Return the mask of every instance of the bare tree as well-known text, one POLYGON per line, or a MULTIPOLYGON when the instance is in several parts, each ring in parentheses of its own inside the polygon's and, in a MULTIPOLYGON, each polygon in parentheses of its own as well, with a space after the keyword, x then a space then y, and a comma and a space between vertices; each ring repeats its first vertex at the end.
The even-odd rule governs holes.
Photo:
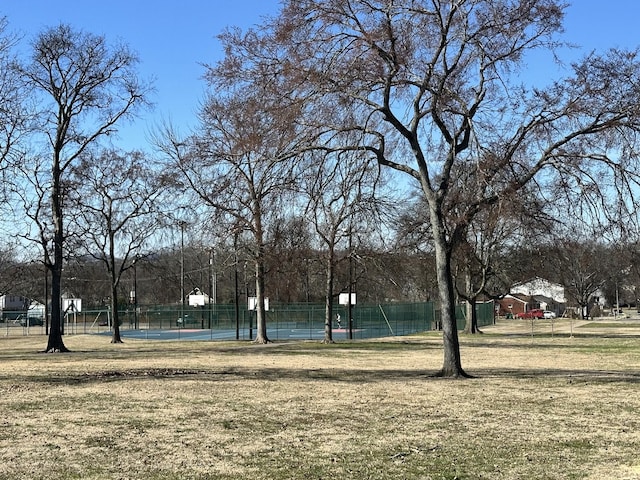
POLYGON ((508 216, 513 210, 503 211, 497 209, 479 214, 468 227, 465 241, 458 244, 452 260, 454 280, 457 294, 465 301, 467 306, 465 332, 471 334, 482 333, 478 326, 476 305, 480 298, 494 298, 496 284, 503 288, 498 291, 502 294, 508 290, 509 286, 504 284, 499 267, 499 258, 505 254, 505 245, 513 241, 514 236, 518 231, 518 226, 515 220, 508 216))
POLYGON ((28 83, 42 113, 38 131, 45 139, 50 161, 48 170, 38 169, 37 174, 46 176, 33 180, 35 170, 25 163, 21 168, 37 188, 34 201, 29 203, 32 208, 31 217, 37 220, 38 240, 44 251, 45 264, 51 272, 51 326, 46 350, 50 352, 67 351, 62 338, 61 321, 61 288, 66 236, 65 221, 65 198, 71 185, 65 182, 71 167, 82 155, 102 139, 116 132, 116 124, 131 115, 138 106, 144 103, 144 96, 149 89, 138 80, 135 70, 138 59, 125 45, 109 45, 104 37, 78 31, 67 25, 62 24, 39 33, 33 43, 31 61, 24 65, 16 65, 16 69, 28 83))
MULTIPOLYGON (((268 90, 258 89, 239 92, 227 91, 226 95, 210 96, 204 104, 201 115, 203 129, 185 142, 168 129, 158 143, 178 171, 188 191, 195 193, 196 201, 214 210, 217 220, 227 222, 229 231, 249 232, 251 240, 249 250, 254 269, 257 325, 256 343, 268 343, 265 309, 265 270, 268 224, 278 219, 283 206, 292 206, 285 196, 292 190, 295 163, 292 159, 298 150, 299 137, 290 118, 295 114, 297 106, 281 104, 270 96, 268 90)), ((210 82, 217 82, 217 73, 213 68, 210 72, 210 82)))
POLYGON ((615 49, 603 55, 592 53, 574 65, 570 74, 547 87, 529 88, 518 79, 527 52, 537 50, 552 52, 558 44, 555 37, 561 30, 564 4, 555 0, 463 0, 458 2, 401 0, 285 0, 281 14, 256 33, 263 41, 246 42, 242 36, 228 39, 226 64, 260 79, 288 76, 289 94, 318 100, 306 125, 317 125, 324 142, 339 143, 340 132, 360 132, 360 143, 344 147, 367 149, 382 166, 401 172, 419 185, 427 203, 434 248, 443 326, 444 358, 440 376, 464 377, 455 318, 455 293, 451 268, 452 253, 476 215, 526 186, 562 186, 565 194, 577 200, 588 190, 595 205, 609 194, 633 195, 638 178, 635 136, 640 120, 637 53, 615 49), (452 219, 445 208, 461 165, 468 165, 475 186, 482 185, 465 205, 459 205, 459 215, 452 219), (247 57, 261 66, 247 71, 247 57))
POLYGON ((25 119, 21 113, 23 108, 20 104, 21 86, 21 79, 11 67, 13 60, 13 48, 17 42, 16 38, 7 32, 8 26, 6 18, 0 16, 0 166, 4 169, 7 159, 11 154, 24 124, 25 119))
POLYGON ((70 172, 70 182, 74 187, 69 196, 78 212, 74 220, 80 235, 79 248, 102 263, 108 274, 110 282, 110 295, 113 331, 111 343, 121 343, 119 324, 119 286, 124 273, 134 267, 144 254, 144 247, 161 227, 161 208, 158 201, 163 192, 162 177, 155 174, 149 159, 139 152, 122 153, 112 150, 104 150, 98 156, 84 155, 70 172))
MULTIPOLYGON (((356 151, 346 152, 319 151, 308 154, 309 163, 300 180, 301 191, 307 200, 306 215, 320 240, 321 249, 324 253, 325 287, 325 316, 324 343, 333 343, 332 327, 333 323, 333 308, 335 295, 336 268, 339 263, 347 261, 351 264, 346 287, 339 290, 352 294, 354 279, 351 269, 353 261, 353 240, 359 230, 364 228, 365 213, 375 211, 375 188, 379 171, 366 155, 360 155, 356 151), (343 156, 350 156, 350 161, 343 161, 343 156), (339 254, 340 245, 346 256, 339 254)), ((349 312, 346 321, 351 328, 351 297, 348 301, 349 312)))
POLYGON ((24 154, 24 146, 20 142, 27 132, 30 126, 31 114, 27 103, 22 101, 28 97, 23 80, 17 71, 12 67, 15 61, 13 52, 13 48, 19 39, 8 32, 8 24, 6 18, 0 16, 0 207, 5 215, 10 212, 11 202, 7 200, 14 184, 14 177, 9 172, 9 168, 20 162, 24 154))
POLYGON ((566 295, 580 307, 580 314, 583 318, 587 315, 595 297, 602 288, 609 277, 608 264, 606 252, 606 248, 593 239, 579 239, 574 233, 556 239, 554 247, 551 251, 553 262, 556 267, 561 283, 565 286, 566 295))
POLYGON ((16 256, 15 248, 5 245, 0 250, 0 272, 3 272, 0 276, 0 296, 15 292, 16 285, 20 285, 20 281, 23 276, 21 265, 16 256))
MULTIPOLYGON (((552 222, 546 212, 548 205, 534 188, 522 188, 515 194, 504 194, 498 202, 487 206, 468 222, 452 254, 452 271, 457 294, 466 302, 467 311, 465 333, 481 333, 477 324, 476 303, 481 296, 488 298, 495 297, 496 286, 503 287, 497 291, 502 295, 509 290, 510 285, 505 284, 503 275, 499 267, 499 259, 505 255, 505 247, 514 245, 522 239, 529 244, 550 231, 552 222)), ((449 222, 454 225, 458 224, 460 215, 464 216, 467 205, 472 204, 478 191, 482 191, 484 185, 473 185, 479 178, 473 174, 473 165, 461 165, 462 169, 455 175, 456 181, 452 186, 448 200, 445 206, 449 222)))
POLYGON ((479 297, 484 294, 488 283, 493 275, 492 260, 495 250, 502 238, 491 236, 490 232, 475 232, 467 243, 459 245, 454 258, 461 260, 453 267, 453 274, 455 278, 454 284, 458 294, 467 304, 466 314, 465 333, 475 334, 483 332, 478 328, 476 305, 479 297))
POLYGON ((314 267, 317 263, 317 253, 313 248, 313 235, 312 228, 306 218, 293 212, 285 212, 290 215, 270 227, 269 236, 267 276, 267 281, 270 290, 277 300, 287 303, 296 302, 310 302, 311 297, 318 295, 313 293, 312 280, 314 267))

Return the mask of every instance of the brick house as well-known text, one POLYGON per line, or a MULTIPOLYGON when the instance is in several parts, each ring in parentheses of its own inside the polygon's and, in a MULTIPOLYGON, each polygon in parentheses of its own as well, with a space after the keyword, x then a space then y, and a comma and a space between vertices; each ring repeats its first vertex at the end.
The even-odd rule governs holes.
MULTIPOLYGON (((510 311, 507 306, 511 304, 513 314, 522 313, 536 308, 553 311, 556 315, 561 316, 564 312, 566 305, 565 288, 560 284, 554 283, 544 279, 537 277, 531 280, 513 285, 510 290, 510 294, 504 297, 504 307, 505 314, 510 311)), ((500 302, 502 311, 503 302, 500 302)))
POLYGON ((530 301, 530 297, 519 294, 508 294, 497 301, 498 309, 498 315, 503 316, 510 314, 514 317, 519 313, 523 313, 533 307, 528 307, 530 301))

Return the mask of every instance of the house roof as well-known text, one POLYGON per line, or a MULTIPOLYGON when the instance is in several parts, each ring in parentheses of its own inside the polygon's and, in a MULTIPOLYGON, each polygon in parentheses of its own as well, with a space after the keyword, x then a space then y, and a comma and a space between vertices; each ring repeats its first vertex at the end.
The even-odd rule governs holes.
POLYGON ((548 303, 553 303, 556 301, 552 298, 547 296, 541 295, 534 295, 533 298, 539 303, 545 303, 550 304, 548 303))
POLYGON ((503 299, 512 299, 525 304, 528 303, 530 297, 520 294, 508 294, 503 297, 503 299))
POLYGON ((513 287, 525 286, 536 285, 546 285, 564 288, 562 284, 550 281, 541 277, 534 277, 527 280, 520 282, 513 283, 513 287))
POLYGON ((535 277, 527 281, 514 284, 511 288, 511 292, 517 292, 529 295, 534 295, 541 298, 545 298, 554 302, 561 303, 565 303, 565 287, 561 284, 555 283, 539 277, 535 277))

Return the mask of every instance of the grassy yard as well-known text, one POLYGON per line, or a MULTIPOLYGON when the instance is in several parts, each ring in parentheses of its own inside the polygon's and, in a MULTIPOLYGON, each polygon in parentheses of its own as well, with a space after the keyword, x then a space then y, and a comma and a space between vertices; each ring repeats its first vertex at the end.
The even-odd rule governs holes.
POLYGON ((485 329, 485 335, 461 337, 463 366, 475 379, 447 380, 432 377, 442 364, 441 337, 436 333, 413 337, 326 345, 311 342, 253 345, 246 343, 128 341, 122 345, 111 345, 107 337, 71 336, 64 339, 72 354, 38 354, 47 345, 45 336, 0 338, 0 479, 450 479, 640 479, 640 323, 629 320, 604 326, 558 320, 551 322, 512 321, 485 329))

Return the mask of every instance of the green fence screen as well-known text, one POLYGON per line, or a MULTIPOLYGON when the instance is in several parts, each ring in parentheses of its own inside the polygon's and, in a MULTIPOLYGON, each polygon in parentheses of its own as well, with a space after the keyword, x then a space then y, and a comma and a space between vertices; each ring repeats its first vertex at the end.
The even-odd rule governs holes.
MULTIPOLYGON (((234 304, 217 304, 200 307, 168 305, 140 306, 137 310, 130 308, 120 311, 121 330, 201 329, 217 332, 216 337, 247 339, 255 338, 256 313, 248 310, 244 304, 237 311, 234 304)), ((352 305, 353 324, 351 331, 354 339, 359 339, 409 335, 415 333, 440 329, 440 313, 433 302, 415 303, 365 304, 352 305)), ((281 304, 272 302, 267 313, 268 337, 273 340, 284 339, 322 339, 324 335, 325 313, 325 304, 281 304)), ((65 333, 103 333, 110 330, 111 322, 109 310, 86 310, 65 316, 65 333)), ((333 338, 348 338, 349 327, 347 306, 334 305, 333 338), (340 329, 337 324, 335 315, 341 315, 340 329)), ((494 302, 476 304, 479 327, 494 323, 494 302)), ((465 328, 465 307, 462 303, 456 310, 458 330, 465 328)))

